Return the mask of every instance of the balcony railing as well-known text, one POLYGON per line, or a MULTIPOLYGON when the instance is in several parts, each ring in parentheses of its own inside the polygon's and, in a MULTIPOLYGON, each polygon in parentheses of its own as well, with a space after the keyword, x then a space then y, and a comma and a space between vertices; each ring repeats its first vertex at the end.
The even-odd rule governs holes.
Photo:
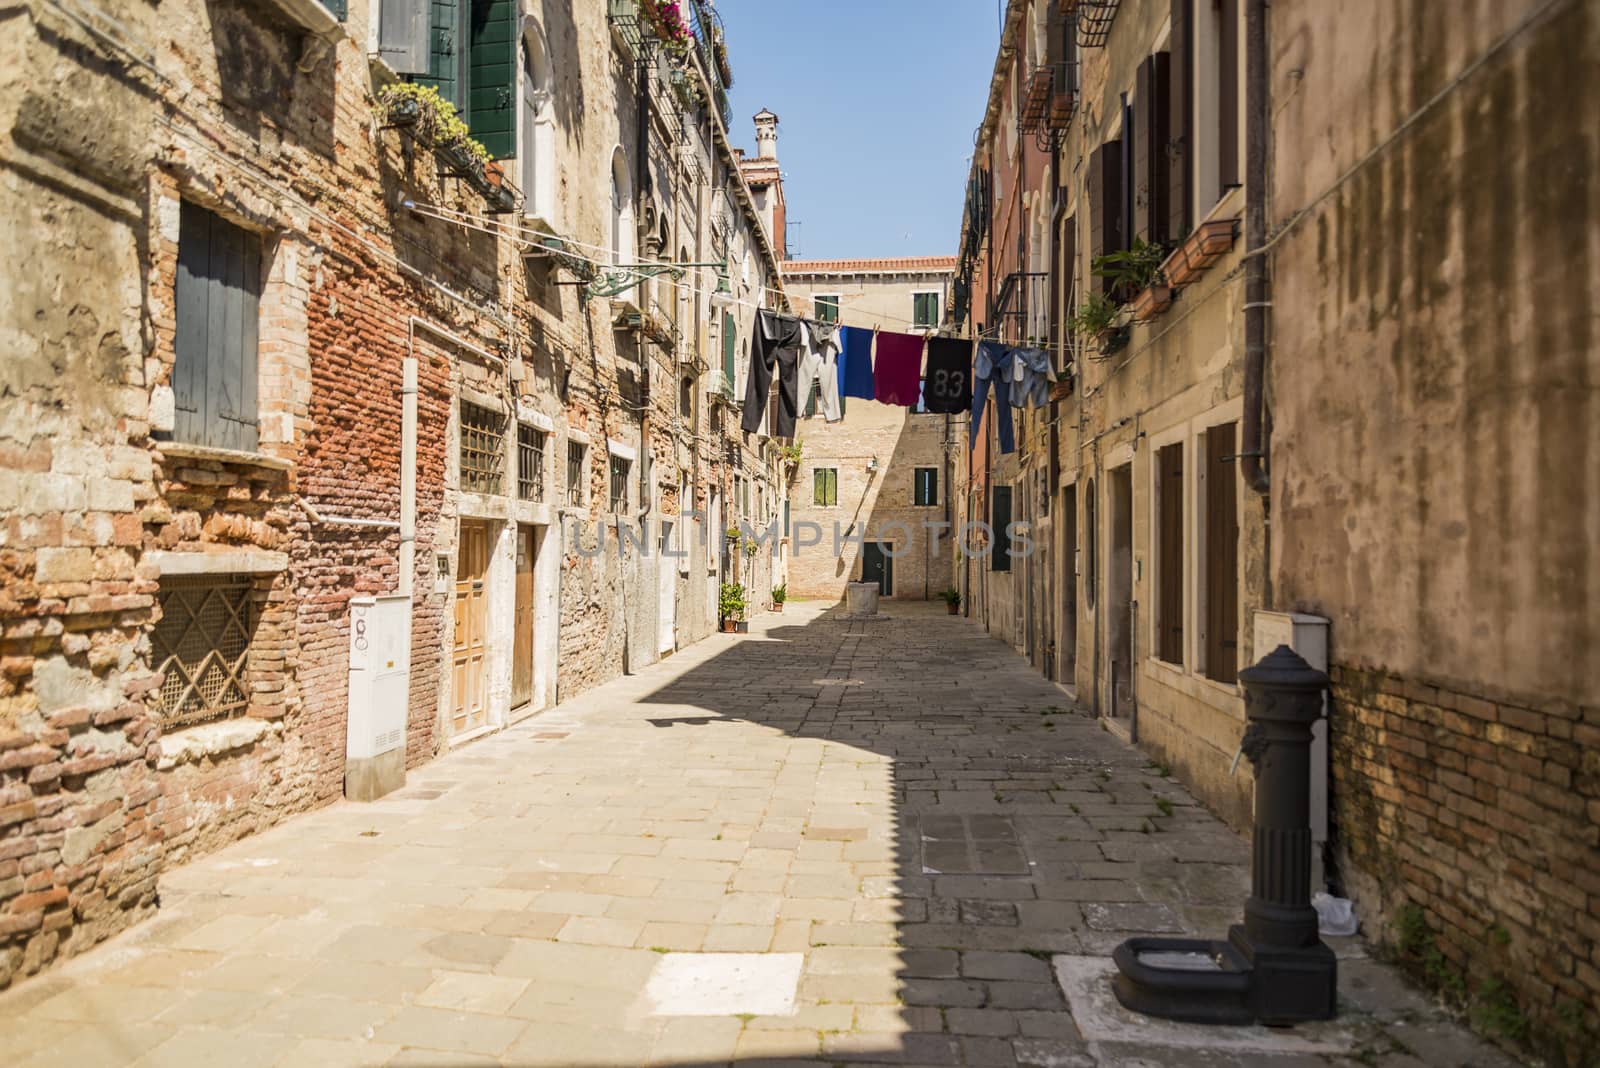
POLYGON ((1104 47, 1119 7, 1120 0, 1078 0, 1072 9, 1077 22, 1077 43, 1082 48, 1104 47))

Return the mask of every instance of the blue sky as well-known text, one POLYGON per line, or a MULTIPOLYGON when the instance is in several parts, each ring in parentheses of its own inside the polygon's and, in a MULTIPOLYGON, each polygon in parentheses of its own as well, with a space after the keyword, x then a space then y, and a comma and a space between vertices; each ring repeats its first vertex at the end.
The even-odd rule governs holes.
POLYGON ((805 4, 772 0, 719 0, 717 8, 725 23, 734 83, 731 92, 733 142, 754 153, 753 115, 765 106, 780 116, 778 153, 784 174, 788 220, 802 224, 792 235, 805 259, 953 254, 958 239, 963 192, 976 129, 982 117, 999 34, 996 0, 811 0, 805 4))

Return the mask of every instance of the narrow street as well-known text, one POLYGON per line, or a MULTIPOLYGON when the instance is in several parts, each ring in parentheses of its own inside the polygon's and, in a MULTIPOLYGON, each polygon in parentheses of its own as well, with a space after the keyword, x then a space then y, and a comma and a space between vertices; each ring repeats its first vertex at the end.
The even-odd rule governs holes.
POLYGON ((1126 1016, 1103 987, 1112 947, 1132 932, 1220 933, 1238 917, 1248 885, 1248 847, 1138 753, 1077 711, 1006 646, 927 604, 891 603, 889 621, 848 622, 818 601, 759 617, 748 636, 717 636, 412 772, 405 789, 373 804, 337 803, 165 874, 158 918, 0 996, 0 1060, 9 1065, 707 1065, 903 1063, 924 1065, 1499 1064, 1506 1061, 1449 1023, 1352 939, 1332 940, 1341 956, 1342 1015, 1335 1022, 1285 1029, 1188 1027, 1126 1016), (1067 1002, 1061 977, 1100 975, 1099 996, 1067 1002))

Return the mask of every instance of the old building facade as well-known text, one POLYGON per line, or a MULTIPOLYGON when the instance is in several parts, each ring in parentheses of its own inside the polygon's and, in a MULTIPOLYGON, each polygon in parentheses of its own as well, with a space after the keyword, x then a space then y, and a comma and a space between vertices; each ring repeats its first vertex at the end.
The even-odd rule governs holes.
POLYGON ((1527 108, 1552 92, 1583 93, 1600 40, 1593 4, 1510 3, 1454 19, 1424 3, 1334 9, 1243 0, 1059 4, 1011 2, 967 192, 952 326, 1053 351, 1059 376, 1048 408, 1015 410, 1016 452, 1001 453, 991 401, 960 477, 966 516, 1033 542, 1032 554, 962 562, 970 613, 1185 781, 1236 827, 1248 823, 1254 799, 1248 764, 1232 770, 1244 719, 1236 672, 1282 641, 1330 672, 1332 687, 1311 781, 1318 884, 1354 898, 1367 932, 1465 1007, 1483 1030, 1569 1063, 1587 1063, 1600 1029, 1600 851, 1593 656, 1595 476, 1592 380, 1597 358, 1579 294, 1595 290, 1593 132, 1572 113, 1541 123, 1527 108))
MULTIPOLYGON (((859 398, 843 398, 842 420, 828 423, 813 395, 805 405, 797 436, 798 451, 790 467, 789 506, 790 523, 789 592, 795 596, 842 600, 848 581, 877 581, 885 598, 936 599, 950 585, 955 548, 950 487, 958 457, 965 445, 966 422, 962 417, 929 413, 859 398)), ((939 325, 950 294, 954 257, 905 257, 845 260, 786 260, 781 266, 790 300, 813 317, 869 330, 931 332, 939 325)))
POLYGON ((716 536, 746 490, 773 512, 781 476, 777 449, 737 430, 718 356, 745 347, 756 306, 784 304, 776 254, 728 141, 725 46, 711 6, 694 3, 678 29, 632 4, 520 5, 512 0, 180 3, 30 6, 4 38, 5 226, 24 255, 0 304, 9 350, 0 410, 0 985, 148 915, 162 868, 339 795, 375 796, 442 749, 488 732, 709 634, 717 624, 717 584, 736 573, 757 587, 775 582, 776 555, 731 562, 716 536), (455 105, 491 163, 453 157, 431 100, 399 85, 425 86, 455 105))

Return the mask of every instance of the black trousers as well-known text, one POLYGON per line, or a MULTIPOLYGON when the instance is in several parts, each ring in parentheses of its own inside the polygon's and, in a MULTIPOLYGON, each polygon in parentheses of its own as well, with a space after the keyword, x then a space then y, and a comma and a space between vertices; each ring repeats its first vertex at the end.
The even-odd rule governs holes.
POLYGON ((775 368, 778 374, 779 402, 774 426, 768 428, 771 437, 793 438, 799 411, 797 363, 804 339, 801 319, 763 309, 759 311, 750 349, 750 366, 741 424, 742 431, 752 433, 759 432, 775 368))

